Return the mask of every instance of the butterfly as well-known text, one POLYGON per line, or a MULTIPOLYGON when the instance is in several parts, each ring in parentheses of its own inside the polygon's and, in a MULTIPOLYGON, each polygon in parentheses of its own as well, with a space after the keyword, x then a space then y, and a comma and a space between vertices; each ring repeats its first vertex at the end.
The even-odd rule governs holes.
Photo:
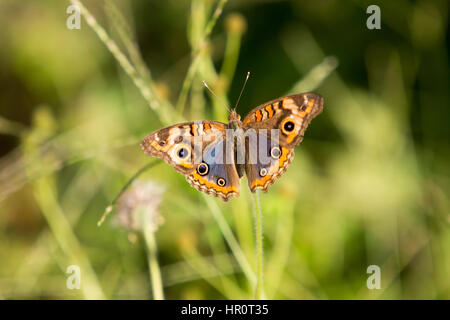
POLYGON ((254 192, 258 189, 265 191, 286 171, 294 156, 294 147, 302 141, 306 129, 313 118, 323 111, 323 98, 319 95, 311 93, 305 93, 286 96, 265 103, 255 108, 242 120, 234 108, 229 115, 228 124, 207 120, 181 123, 158 130, 145 137, 141 143, 142 150, 148 155, 162 159, 176 170, 184 175, 189 183, 198 190, 218 197, 225 201, 240 195, 240 179, 246 173, 250 190, 254 192))

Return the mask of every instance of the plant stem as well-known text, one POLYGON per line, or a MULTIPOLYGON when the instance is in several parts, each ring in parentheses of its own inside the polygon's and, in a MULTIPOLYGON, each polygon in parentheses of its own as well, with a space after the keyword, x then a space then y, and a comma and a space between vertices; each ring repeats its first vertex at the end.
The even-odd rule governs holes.
POLYGON ((210 197, 206 195, 203 195, 206 202, 223 235, 233 254, 245 275, 251 285, 256 284, 256 277, 238 242, 234 236, 221 211, 214 200, 210 197))
POLYGON ((22 124, 21 123, 10 120, 3 117, 0 117, 0 133, 3 134, 7 134, 15 136, 19 136, 28 128, 22 124))
POLYGON ((257 268, 257 273, 256 271, 257 279, 255 297, 255 299, 259 300, 264 299, 265 295, 263 287, 263 236, 262 215, 260 201, 259 192, 257 189, 254 196, 254 205, 255 203, 254 210, 255 226, 256 246, 257 268))
MULTIPOLYGON (((207 58, 202 56, 207 46, 207 40, 211 33, 218 19, 222 13, 224 7, 228 0, 220 0, 213 14, 208 21, 202 34, 198 39, 195 33, 192 34, 191 44, 192 48, 192 59, 185 79, 184 80, 176 106, 176 110, 179 117, 181 117, 183 113, 188 94, 202 59, 206 59, 207 58)), ((191 9, 191 23, 196 25, 202 28, 202 13, 197 11, 204 11, 205 9, 203 5, 199 5, 200 1, 197 5, 193 5, 191 9)), ((194 26, 192 30, 197 30, 194 26)))
POLYGON ((140 168, 128 181, 122 188, 111 203, 105 210, 102 216, 98 222, 97 221, 97 226, 101 226, 106 218, 113 209, 117 201, 120 197, 126 190, 142 173, 156 165, 160 163, 157 159, 140 168))
POLYGON ((301 92, 310 92, 316 89, 338 66, 338 59, 333 56, 328 56, 319 64, 313 67, 306 76, 305 76, 292 87, 287 93, 290 94, 301 92))
POLYGON ((198 66, 200 62, 201 58, 201 54, 199 53, 193 60, 190 66, 189 67, 187 74, 183 82, 182 86, 176 107, 177 112, 180 117, 182 117, 184 109, 188 94, 192 84, 192 82, 196 74, 198 66))
POLYGON ((240 53, 242 35, 245 33, 245 27, 239 27, 245 25, 245 20, 240 16, 235 14, 228 18, 227 25, 227 36, 226 45, 223 62, 219 75, 219 77, 225 80, 225 91, 228 91, 230 84, 234 77, 237 64, 239 57, 239 51, 240 53))
POLYGON ((168 124, 177 119, 174 117, 175 113, 169 111, 174 109, 168 102, 163 102, 158 99, 153 89, 153 82, 146 83, 142 77, 123 52, 119 48, 115 41, 111 39, 103 27, 99 25, 95 18, 79 0, 70 0, 72 4, 73 4, 80 8, 81 13, 90 27, 91 27, 100 39, 106 46, 111 53, 139 90, 147 102, 151 109, 153 109, 163 123, 168 124))
POLYGON ((66 257, 66 261, 67 265, 72 264, 78 265, 82 271, 84 279, 81 286, 82 293, 85 299, 106 299, 99 281, 91 264, 88 257, 84 251, 75 234, 69 221, 68 221, 57 200, 57 196, 55 193, 56 188, 51 186, 55 184, 51 177, 44 177, 33 183, 33 191, 37 202, 57 243, 66 257))
POLYGON ((128 54, 132 63, 135 67, 137 71, 144 80, 149 84, 152 80, 150 71, 145 64, 140 52, 136 41, 135 40, 135 34, 127 24, 126 20, 122 12, 119 8, 115 2, 109 1, 104 3, 104 7, 112 27, 114 27, 128 54))
POLYGON ((153 296, 154 300, 164 300, 163 286, 162 283, 161 273, 159 265, 157 258, 157 247, 154 232, 151 228, 148 220, 148 216, 147 211, 143 210, 140 212, 143 229, 143 233, 147 250, 147 254, 149 270, 153 296))
POLYGON ((218 19, 222 13, 224 7, 228 0, 220 0, 213 15, 210 19, 206 26, 204 36, 203 36, 205 40, 209 36, 213 29, 218 19))

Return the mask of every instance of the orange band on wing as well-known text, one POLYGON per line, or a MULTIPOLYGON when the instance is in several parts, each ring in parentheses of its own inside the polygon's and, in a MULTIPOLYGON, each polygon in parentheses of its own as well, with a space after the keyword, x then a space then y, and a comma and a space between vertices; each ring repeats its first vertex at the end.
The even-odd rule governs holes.
POLYGON ((303 118, 310 113, 311 113, 312 110, 314 105, 315 101, 311 99, 312 100, 309 100, 304 111, 299 112, 299 115, 303 118))
MULTIPOLYGON (((299 121, 295 121, 296 125, 295 129, 292 133, 291 132, 288 136, 286 140, 289 143, 291 143, 295 138, 298 134, 298 133, 300 130, 300 126, 298 122, 299 121)), ((297 120, 296 118, 295 120, 297 120)))
POLYGON ((263 119, 262 118, 261 110, 257 110, 255 114, 256 114, 256 121, 259 122, 263 119))
POLYGON ((191 125, 191 132, 192 136, 197 136, 198 134, 197 130, 198 126, 198 125, 194 123, 194 124, 191 125))
POLYGON ((194 172, 193 175, 194 180, 199 182, 202 185, 206 186, 207 188, 211 188, 218 192, 222 193, 226 195, 230 193, 237 193, 238 191, 236 187, 235 186, 223 187, 217 185, 216 183, 212 182, 201 176, 198 173, 194 172))
POLYGON ((216 123, 212 123, 211 126, 213 128, 217 130, 224 130, 225 128, 225 126, 221 124, 216 123))
POLYGON ((180 162, 176 164, 181 165, 186 168, 191 168, 194 166, 190 163, 184 162, 180 162))
POLYGON ((152 147, 157 150, 160 151, 165 148, 162 147, 164 146, 160 146, 157 141, 152 141, 151 144, 152 147))
POLYGON ((269 105, 265 107, 265 109, 268 113, 268 117, 269 119, 273 117, 274 111, 272 107, 272 105, 269 105))

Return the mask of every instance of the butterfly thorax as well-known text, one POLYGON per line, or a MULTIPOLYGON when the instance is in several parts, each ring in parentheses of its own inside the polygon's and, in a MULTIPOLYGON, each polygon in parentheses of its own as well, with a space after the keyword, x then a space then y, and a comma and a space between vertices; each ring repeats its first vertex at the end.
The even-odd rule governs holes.
POLYGON ((237 129, 242 128, 242 124, 240 115, 233 109, 230 114, 228 118, 228 128, 233 129, 237 129))

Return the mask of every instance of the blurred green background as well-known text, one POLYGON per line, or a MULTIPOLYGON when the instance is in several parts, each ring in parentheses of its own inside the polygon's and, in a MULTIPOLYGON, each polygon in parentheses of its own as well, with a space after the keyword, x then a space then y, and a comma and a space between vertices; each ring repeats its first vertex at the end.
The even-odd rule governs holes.
MULTIPOLYGON (((227 110, 202 87, 203 78, 229 105, 235 103, 247 71, 252 73, 238 109, 242 116, 257 105, 286 94, 313 91, 325 97, 324 112, 312 122, 289 170, 261 198, 264 228, 264 289, 269 299, 450 299, 450 171, 449 126, 448 1, 346 1, 330 0, 276 1, 264 0, 120 1, 84 0, 84 4, 135 69, 131 79, 83 17, 80 31, 66 28, 68 0, 0 0, 0 298, 69 299, 153 299, 148 262, 154 252, 139 231, 125 228, 114 209, 100 229, 96 223, 127 180, 150 160, 139 148, 139 141, 149 133, 180 120, 226 120, 227 110), (381 30, 368 30, 366 8, 373 3, 381 7, 381 30), (67 266, 81 266, 81 290, 66 289, 67 266), (381 267, 381 290, 369 290, 366 286, 368 265, 381 267), (226 5, 215 23, 212 18, 218 5, 226 5)), ((243 178, 241 196, 228 203, 201 194, 189 186, 184 177, 164 163, 147 171, 140 179, 153 182, 156 191, 143 200, 159 202, 159 226, 154 235, 166 299, 229 299, 252 298, 255 290, 242 269, 256 270, 252 197, 243 178), (229 226, 239 246, 231 248, 225 227, 229 226)))

